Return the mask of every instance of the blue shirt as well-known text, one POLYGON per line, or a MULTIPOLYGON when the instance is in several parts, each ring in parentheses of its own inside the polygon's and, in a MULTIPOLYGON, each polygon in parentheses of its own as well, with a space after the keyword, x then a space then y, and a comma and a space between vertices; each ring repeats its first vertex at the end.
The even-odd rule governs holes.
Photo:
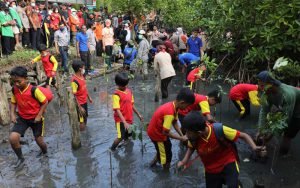
POLYGON ((79 51, 86 52, 88 51, 88 38, 87 34, 85 34, 81 32, 77 33, 76 37, 76 41, 79 42, 79 51))
POLYGON ((135 48, 131 48, 127 47, 124 49, 124 64, 130 65, 134 59, 135 59, 137 54, 137 50, 135 48))
POLYGON ((180 64, 183 65, 185 64, 188 65, 192 62, 195 61, 199 61, 200 59, 200 57, 198 57, 191 53, 182 53, 184 54, 179 54, 178 59, 179 57, 180 64))
POLYGON ((192 36, 190 37, 189 38, 187 42, 188 47, 189 45, 189 50, 188 52, 193 54, 197 56, 198 57, 200 57, 201 53, 200 55, 200 48, 203 46, 202 41, 199 37, 193 38, 192 36))
POLYGON ((200 59, 200 57, 198 57, 195 55, 191 53, 182 53, 184 54, 180 54, 179 57, 180 64, 184 65, 184 64, 188 65, 192 62, 201 60, 200 59))

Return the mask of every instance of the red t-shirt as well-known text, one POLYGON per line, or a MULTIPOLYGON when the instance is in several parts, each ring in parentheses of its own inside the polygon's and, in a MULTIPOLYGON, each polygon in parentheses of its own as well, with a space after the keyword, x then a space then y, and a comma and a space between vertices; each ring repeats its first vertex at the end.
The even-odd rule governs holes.
POLYGON ((33 86, 29 84, 25 90, 21 91, 15 86, 13 88, 13 94, 11 100, 11 102, 17 106, 19 116, 24 119, 34 119, 38 114, 39 113, 41 104, 46 104, 47 100, 46 96, 39 90, 41 89, 36 88, 34 94, 36 96, 32 96, 31 90, 33 86))
POLYGON ((52 73, 54 65, 50 60, 51 54, 49 54, 45 56, 41 56, 41 60, 44 68, 45 73, 47 77, 52 77, 52 73))
POLYGON ((61 17, 59 13, 52 13, 50 17, 50 28, 51 28, 56 31, 57 30, 59 29, 59 24, 61 20, 61 17))
POLYGON ((84 78, 80 78, 75 75, 73 75, 71 81, 71 85, 73 93, 75 96, 77 100, 80 105, 87 103, 88 92, 85 79, 84 78))
POLYGON ((208 97, 206 96, 195 93, 194 96, 195 96, 195 100, 194 104, 190 105, 184 109, 180 109, 178 110, 178 114, 185 116, 186 115, 190 112, 193 111, 200 111, 201 109, 202 114, 205 115, 210 114, 210 107, 208 101, 208 97))
MULTIPOLYGON (((209 134, 207 138, 199 138, 196 143, 194 147, 189 142, 189 147, 195 148, 197 151, 199 156, 200 156, 205 168, 205 171, 209 173, 219 173, 223 170, 226 165, 233 162, 238 161, 235 151, 234 147, 231 145, 225 146, 219 143, 217 139, 213 130, 213 124, 208 124, 209 132, 209 134)), ((239 138, 240 134, 240 132, 234 129, 228 128, 230 127, 223 126, 224 136, 225 134, 226 139, 230 140, 234 142, 239 138)))
POLYGON ((152 141, 162 142, 167 140, 167 136, 162 132, 169 132, 173 124, 173 123, 177 121, 177 111, 176 111, 174 102, 169 102, 159 106, 154 113, 151 119, 147 130, 148 135, 152 141))
POLYGON ((127 123, 132 124, 133 122, 133 108, 134 100, 133 95, 130 89, 126 88, 125 92, 117 89, 117 91, 116 89, 112 97, 113 104, 114 116, 115 122, 121 122, 121 118, 118 115, 116 111, 117 110, 119 109, 124 117, 127 123))
POLYGON ((249 92, 253 91, 257 91, 258 90, 258 86, 257 85, 249 84, 238 84, 231 88, 229 95, 229 98, 232 100, 237 100, 241 101, 242 100, 249 99, 249 92))
POLYGON ((194 69, 188 74, 187 79, 187 81, 191 82, 195 82, 197 80, 197 76, 195 76, 199 73, 200 67, 198 67, 194 69))

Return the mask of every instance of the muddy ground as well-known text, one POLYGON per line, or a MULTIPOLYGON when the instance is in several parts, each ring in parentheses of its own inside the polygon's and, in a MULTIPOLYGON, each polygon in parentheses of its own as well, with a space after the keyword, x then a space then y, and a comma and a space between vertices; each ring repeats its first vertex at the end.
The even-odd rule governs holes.
MULTIPOLYGON (((81 134, 82 146, 79 150, 73 151, 71 147, 70 129, 68 123, 68 118, 65 107, 59 105, 58 100, 52 101, 47 110, 46 121, 46 133, 45 140, 48 145, 49 151, 48 157, 36 158, 39 150, 33 139, 30 129, 23 140, 28 143, 22 146, 26 160, 24 169, 15 170, 12 166, 16 160, 16 156, 12 151, 8 143, 4 143, 9 133, 9 127, 0 127, 1 137, 4 141, 0 146, 0 187, 60 187, 86 187, 90 188, 109 187, 153 187, 157 188, 192 187, 205 187, 203 167, 199 159, 183 172, 177 173, 175 167, 178 160, 182 159, 185 150, 179 147, 179 142, 173 139, 173 152, 172 167, 169 173, 162 172, 161 167, 149 168, 149 163, 155 154, 155 148, 144 131, 143 138, 143 148, 140 140, 133 140, 125 146, 118 148, 117 152, 110 155, 107 151, 116 136, 111 105, 111 95, 114 89, 113 79, 114 73, 105 77, 98 78, 88 81, 89 91, 94 100, 94 104, 89 104, 89 117, 87 130, 81 134)), ((268 187, 276 188, 283 187, 300 187, 300 146, 296 144, 300 140, 299 135, 293 141, 290 153, 287 157, 273 157, 274 143, 270 147, 268 160, 264 163, 251 160, 251 150, 241 141, 237 142, 240 152, 241 163, 240 170, 240 178, 245 188, 252 188, 257 179, 268 187), (247 158, 251 162, 243 162, 247 158)), ((145 121, 149 121, 155 109, 161 104, 175 98, 176 93, 183 84, 183 75, 176 76, 170 85, 170 99, 154 103, 154 79, 152 74, 149 80, 143 81, 139 77, 130 83, 130 87, 134 91, 136 107, 143 114, 145 121)), ((258 108, 252 108, 251 116, 240 122, 235 122, 238 113, 234 106, 229 102, 228 98, 224 96, 222 104, 217 106, 216 119, 231 127, 254 134, 258 116, 258 108)), ((206 93, 214 84, 210 86, 201 86, 201 93, 206 93)), ((224 90, 228 91, 229 87, 224 85, 224 90)), ((139 124, 139 120, 135 117, 135 123, 139 124)))

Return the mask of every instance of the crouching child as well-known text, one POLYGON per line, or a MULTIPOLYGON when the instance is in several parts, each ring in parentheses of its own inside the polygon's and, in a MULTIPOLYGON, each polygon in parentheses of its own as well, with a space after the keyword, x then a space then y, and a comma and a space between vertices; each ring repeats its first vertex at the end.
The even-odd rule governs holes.
POLYGON ((230 188, 238 188, 239 186, 238 178, 239 174, 239 163, 238 152, 234 143, 236 141, 241 138, 255 151, 264 150, 264 147, 256 146, 256 145, 248 134, 241 132, 223 125, 222 123, 216 123, 210 124, 205 121, 203 117, 200 113, 196 111, 191 111, 184 119, 182 125, 186 131, 187 136, 189 141, 188 145, 188 149, 183 160, 178 163, 178 167, 184 167, 188 162, 192 154, 196 150, 202 161, 204 165, 205 171, 206 187, 211 188, 222 187, 222 185, 225 181, 226 186, 230 188))

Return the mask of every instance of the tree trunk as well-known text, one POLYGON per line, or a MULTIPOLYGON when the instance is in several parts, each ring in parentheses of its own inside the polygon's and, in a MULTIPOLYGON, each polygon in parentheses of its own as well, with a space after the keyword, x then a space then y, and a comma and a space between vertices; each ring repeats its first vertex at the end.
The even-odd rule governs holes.
POLYGON ((59 99, 62 105, 66 104, 65 103, 63 92, 63 89, 62 80, 61 76, 59 72, 57 72, 56 77, 57 93, 59 97, 59 99))
POLYGON ((0 78, 0 107, 1 105, 0 112, 0 124, 3 125, 8 125, 10 124, 10 120, 9 105, 7 94, 7 92, 4 84, 0 78))
POLYGON ((36 62, 36 69, 38 84, 40 84, 46 80, 47 78, 45 73, 43 67, 42 63, 38 62, 37 64, 36 62))
POLYGON ((68 111, 69 119, 69 123, 71 130, 72 143, 72 147, 73 149, 77 149, 81 147, 80 132, 80 125, 78 120, 78 116, 76 108, 75 100, 71 87, 67 87, 67 91, 66 94, 68 111))

